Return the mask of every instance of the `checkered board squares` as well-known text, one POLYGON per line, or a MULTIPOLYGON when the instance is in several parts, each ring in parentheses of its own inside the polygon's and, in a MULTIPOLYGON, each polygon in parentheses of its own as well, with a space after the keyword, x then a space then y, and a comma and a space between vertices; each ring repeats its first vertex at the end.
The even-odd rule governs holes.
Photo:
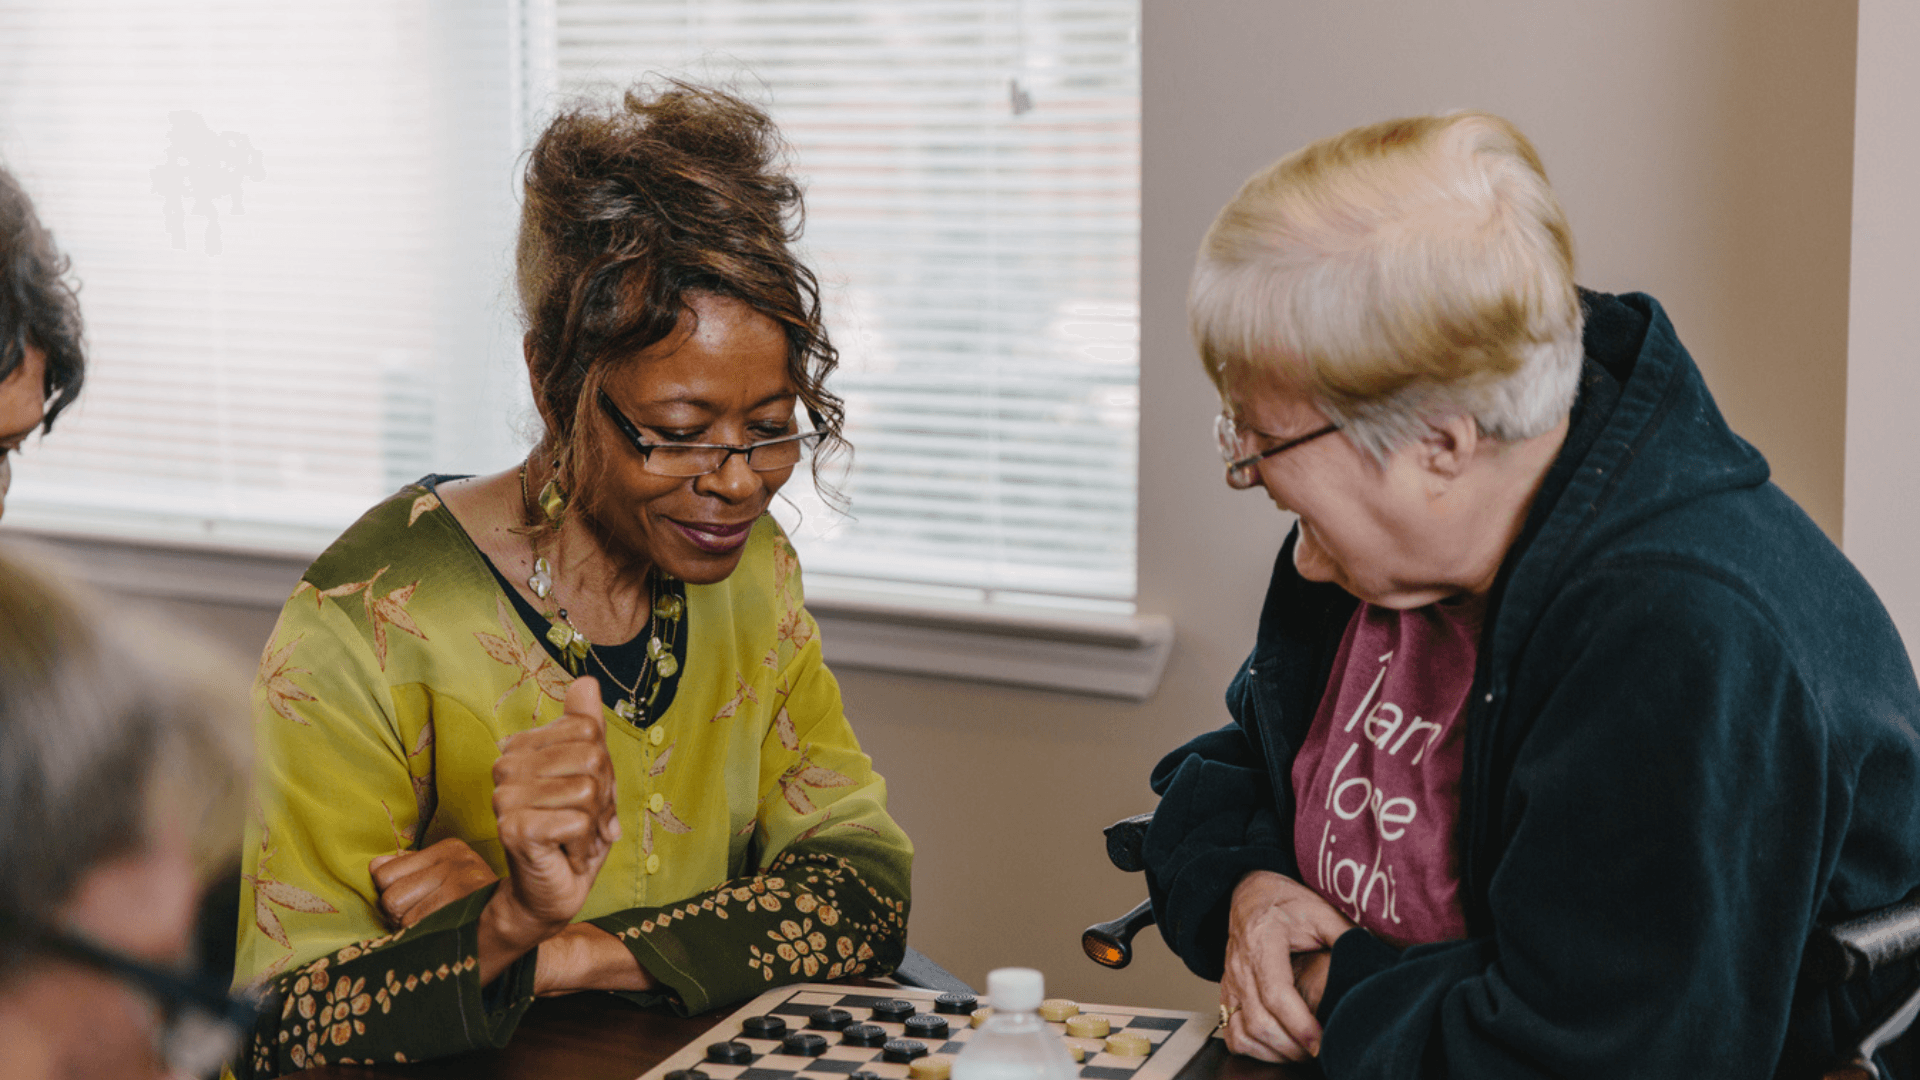
MULTIPOLYGON (((876 1023, 892 1038, 908 1038, 903 1023, 874 1020, 871 1014, 875 1002, 901 998, 914 1004, 918 1014, 933 1014, 938 991, 904 987, 854 988, 820 984, 797 984, 768 991, 723 1020, 636 1080, 662 1080, 672 1071, 696 1068, 714 1080, 844 1080, 854 1071, 865 1071, 890 1080, 908 1080, 910 1065, 883 1061, 881 1048, 843 1045, 837 1032, 821 1031, 830 1042, 824 1055, 814 1058, 782 1054, 779 1041, 743 1036, 742 1022, 751 1017, 774 1015, 786 1020, 789 1031, 807 1030, 807 1021, 825 1007, 848 1010, 855 1023, 876 1023), (745 1042, 754 1052, 754 1059, 744 1064, 719 1064, 705 1060, 708 1045, 729 1041, 745 1042)), ((1088 1051, 1077 1071, 1081 1080, 1171 1080, 1206 1043, 1215 1028, 1215 1018, 1196 1013, 1143 1008, 1082 1004, 1081 1013, 1109 1018, 1112 1033, 1126 1031, 1146 1035, 1153 1048, 1146 1057, 1124 1057, 1104 1052, 1104 1040, 1067 1038, 1064 1023, 1049 1024, 1066 1041, 1088 1051)), ((931 1055, 954 1059, 977 1033, 966 1015, 941 1014, 952 1028, 944 1044, 924 1040, 931 1055)), ((980 1006, 991 1005, 983 996, 980 1006)))

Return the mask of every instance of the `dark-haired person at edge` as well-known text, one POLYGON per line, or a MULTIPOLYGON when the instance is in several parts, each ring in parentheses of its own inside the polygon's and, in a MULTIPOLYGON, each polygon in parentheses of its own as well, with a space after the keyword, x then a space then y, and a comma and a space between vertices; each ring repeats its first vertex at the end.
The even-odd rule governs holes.
POLYGON ((841 403, 822 385, 836 359, 823 331, 814 279, 789 251, 801 206, 770 121, 755 107, 722 93, 678 84, 560 115, 531 150, 517 260, 527 363, 545 434, 521 467, 475 479, 429 476, 371 510, 312 565, 283 610, 254 684, 259 808, 248 834, 236 981, 263 981, 270 997, 241 1072, 263 1077, 318 1064, 409 1061, 504 1045, 533 997, 601 988, 691 1013, 739 1001, 777 983, 886 973, 904 954, 912 845, 886 812, 884 783, 854 739, 803 599, 795 552, 766 509, 813 441, 837 439, 841 403))
POLYGON ((0 515, 4 514, 6 497, 11 483, 13 457, 36 430, 50 431, 57 417, 78 396, 85 372, 81 317, 75 291, 66 276, 69 266, 38 219, 26 193, 8 170, 0 167, 0 515))
POLYGON ((1811 1077, 1829 1065, 1838 1039, 1911 977, 1907 971, 1836 991, 1799 980, 1802 948, 1812 927, 1902 900, 1920 883, 1920 696, 1907 653, 1875 594, 1822 532, 1772 483, 1763 457, 1727 427, 1661 305, 1645 294, 1608 295, 1575 289, 1571 234, 1532 145, 1503 119, 1465 113, 1385 122, 1316 142, 1254 175, 1216 219, 1201 248, 1188 305, 1199 353, 1224 405, 1217 429, 1231 487, 1262 490, 1297 522, 1278 555, 1253 650, 1226 693, 1233 722, 1174 751, 1152 773, 1161 800, 1144 844, 1155 914, 1167 940, 1193 971, 1218 982, 1228 1048, 1269 1061, 1316 1059, 1328 1078, 1811 1077))

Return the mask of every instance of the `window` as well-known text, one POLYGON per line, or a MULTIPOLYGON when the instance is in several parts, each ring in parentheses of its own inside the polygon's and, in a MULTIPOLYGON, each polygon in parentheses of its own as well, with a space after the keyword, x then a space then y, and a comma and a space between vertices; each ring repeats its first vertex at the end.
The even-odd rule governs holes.
POLYGON ((842 521, 808 498, 796 531, 813 580, 825 575, 973 591, 974 595, 1041 594, 1130 603, 1134 592, 1139 106, 1137 3, 1094 0, 832 3, 821 0, 691 3, 674 0, 558 0, 550 10, 558 93, 604 92, 656 71, 729 84, 768 101, 808 186, 807 247, 826 288, 857 462, 845 485, 854 517, 842 521))
POLYGON ((63 1, 0 8, 0 157, 21 178, 80 278, 93 364, 80 405, 20 461, 8 524, 314 553, 377 498, 434 467, 503 467, 515 454, 506 422, 519 375, 511 320, 501 314, 511 220, 512 102, 504 79, 482 76, 508 64, 510 36, 504 5, 393 5, 380 0, 268 5, 237 0, 184 0, 159 8, 141 2, 63 1))
POLYGON ((1132 610, 1137 422, 1138 0, 492 0, 454 5, 282 4, 197 0, 167 5, 62 1, 0 11, 0 156, 24 181, 81 277, 95 365, 80 406, 20 463, 8 521, 48 528, 313 552, 381 495, 425 472, 500 469, 524 452, 529 420, 509 276, 516 156, 556 102, 658 71, 727 84, 768 106, 790 141, 808 193, 807 252, 824 285, 857 458, 842 482, 853 516, 840 518, 797 483, 785 508, 814 581, 886 592, 1132 610))

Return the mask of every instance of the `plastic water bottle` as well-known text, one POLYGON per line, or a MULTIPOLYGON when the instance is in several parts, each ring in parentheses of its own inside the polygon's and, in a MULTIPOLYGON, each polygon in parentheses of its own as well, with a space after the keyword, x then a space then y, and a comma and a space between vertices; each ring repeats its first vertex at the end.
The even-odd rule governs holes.
POLYGON ((992 1012, 956 1059, 951 1080, 1075 1080, 1079 1072, 1060 1037, 1036 1012, 1044 997, 1044 981, 1041 972, 1027 968, 1007 968, 991 971, 988 977, 988 996, 992 1012))

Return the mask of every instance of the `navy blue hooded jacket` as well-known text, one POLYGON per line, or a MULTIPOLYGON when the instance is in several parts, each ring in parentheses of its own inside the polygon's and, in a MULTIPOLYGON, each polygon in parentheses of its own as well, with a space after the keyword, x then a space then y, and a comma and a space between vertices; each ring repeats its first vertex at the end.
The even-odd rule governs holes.
MULTIPOLYGON (((1825 992, 1797 979, 1805 940, 1813 926, 1900 900, 1920 883, 1920 689, 1891 619, 1851 564, 1776 485, 1761 455, 1728 428, 1661 308, 1650 296, 1584 293, 1586 367, 1568 436, 1495 580, 1468 705, 1459 830, 1467 938, 1398 950, 1357 929, 1336 944, 1324 1000, 1321 1063, 1329 1077, 1761 1077, 1812 1073, 1895 979, 1825 992)), ((1316 710, 1355 600, 1337 587, 1303 581, 1292 567, 1292 536, 1278 556, 1254 651, 1227 691, 1233 724, 1195 739, 1160 762, 1151 784, 1162 797, 1144 847, 1155 914, 1169 945, 1203 978, 1221 977, 1231 889, 1254 868, 1301 877, 1293 849, 1291 763, 1316 710)))

